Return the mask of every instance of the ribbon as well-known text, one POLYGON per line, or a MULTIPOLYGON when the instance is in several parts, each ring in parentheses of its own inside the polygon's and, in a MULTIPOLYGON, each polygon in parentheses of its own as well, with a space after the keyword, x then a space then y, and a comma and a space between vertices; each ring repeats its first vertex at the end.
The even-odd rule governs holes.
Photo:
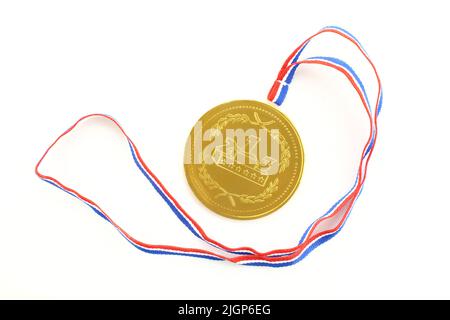
POLYGON ((268 95, 268 99, 279 106, 284 102, 290 86, 298 68, 305 64, 311 64, 323 66, 334 69, 345 76, 358 94, 370 122, 370 133, 367 141, 361 153, 361 158, 354 183, 347 193, 343 196, 324 214, 311 223, 294 247, 261 252, 249 247, 231 248, 211 238, 203 229, 186 211, 144 162, 136 146, 117 121, 110 116, 103 114, 91 114, 83 117, 64 132, 49 146, 35 167, 35 174, 44 181, 51 184, 82 201, 101 217, 113 225, 123 237, 138 249, 151 254, 179 255, 214 260, 223 260, 238 264, 256 266, 280 267, 292 265, 304 259, 308 254, 340 232, 348 218, 353 207, 363 188, 367 173, 367 167, 374 148, 377 136, 377 118, 381 109, 383 97, 380 78, 374 65, 359 41, 351 34, 342 28, 330 26, 324 28, 304 41, 298 48, 293 51, 282 66, 274 83, 268 95), (137 167, 178 218, 193 235, 202 240, 209 246, 219 249, 219 253, 206 249, 190 248, 178 246, 148 244, 137 240, 116 223, 97 203, 52 177, 42 174, 38 169, 48 153, 62 138, 68 134, 81 122, 94 117, 101 117, 109 120, 118 127, 128 142, 133 160, 137 167), (372 110, 367 94, 362 82, 355 72, 348 64, 341 60, 333 57, 318 56, 300 60, 301 54, 311 40, 323 33, 333 33, 349 41, 357 47, 372 67, 376 77, 378 86, 378 91, 375 110, 372 110))

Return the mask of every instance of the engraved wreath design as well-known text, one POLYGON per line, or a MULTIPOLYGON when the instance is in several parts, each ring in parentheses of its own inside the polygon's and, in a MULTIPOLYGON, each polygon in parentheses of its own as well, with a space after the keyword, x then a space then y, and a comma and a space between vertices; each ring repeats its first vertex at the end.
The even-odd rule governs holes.
MULTIPOLYGON (((275 178, 261 193, 254 195, 240 194, 232 193, 223 188, 218 182, 211 177, 207 170, 207 165, 203 162, 199 169, 199 177, 209 190, 218 190, 219 192, 213 197, 216 199, 221 197, 225 197, 229 199, 231 206, 236 207, 236 199, 243 203, 251 204, 263 202, 272 197, 274 193, 278 190, 279 179, 275 178)), ((231 124, 250 124, 258 126, 260 128, 265 128, 269 125, 274 123, 275 121, 270 121, 262 122, 257 112, 254 112, 254 121, 247 114, 229 114, 219 119, 215 125, 211 128, 222 130, 231 124)), ((280 161, 278 173, 282 173, 289 167, 291 155, 290 148, 285 138, 282 134, 279 134, 280 146, 280 161)))

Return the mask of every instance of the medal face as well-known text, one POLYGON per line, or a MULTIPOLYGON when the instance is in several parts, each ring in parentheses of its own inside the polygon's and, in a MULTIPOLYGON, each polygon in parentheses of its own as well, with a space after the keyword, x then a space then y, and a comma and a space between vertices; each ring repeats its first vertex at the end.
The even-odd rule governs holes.
POLYGON ((261 102, 249 100, 236 100, 215 107, 202 116, 191 131, 186 145, 184 163, 187 180, 197 198, 207 207, 217 213, 227 217, 239 219, 251 219, 261 217, 276 210, 286 203, 296 190, 302 175, 304 163, 304 154, 300 138, 295 128, 286 116, 274 107, 261 102))

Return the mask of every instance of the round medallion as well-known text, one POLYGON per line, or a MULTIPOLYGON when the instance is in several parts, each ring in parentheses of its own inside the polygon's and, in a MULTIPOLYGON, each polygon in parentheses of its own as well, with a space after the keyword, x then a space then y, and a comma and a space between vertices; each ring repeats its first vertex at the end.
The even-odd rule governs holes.
POLYGON ((217 213, 227 217, 239 219, 252 219, 264 216, 276 210, 285 204, 297 189, 304 168, 304 155, 301 140, 295 128, 288 118, 276 108, 265 103, 249 100, 236 100, 215 107, 202 116, 191 131, 186 145, 184 161, 185 173, 189 184, 197 198, 207 207, 217 213))

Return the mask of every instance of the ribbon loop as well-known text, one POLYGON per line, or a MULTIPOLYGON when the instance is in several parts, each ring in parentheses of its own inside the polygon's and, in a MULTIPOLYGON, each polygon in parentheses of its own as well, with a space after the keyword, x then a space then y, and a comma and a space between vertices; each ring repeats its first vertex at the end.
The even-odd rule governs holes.
POLYGON ((300 261, 316 248, 332 238, 341 230, 362 190, 366 178, 367 166, 375 145, 377 134, 377 117, 381 109, 383 99, 380 79, 374 65, 358 40, 348 32, 338 27, 326 27, 303 42, 287 59, 280 70, 277 78, 268 94, 268 99, 278 105, 282 104, 287 94, 289 86, 298 67, 303 64, 311 64, 323 66, 334 69, 345 76, 358 94, 369 119, 370 125, 370 135, 362 152, 355 182, 348 192, 342 197, 323 215, 311 223, 302 236, 298 244, 292 247, 264 252, 260 252, 250 247, 231 248, 209 237, 202 228, 186 211, 144 162, 136 146, 117 121, 110 116, 102 114, 93 114, 83 117, 58 137, 45 152, 37 164, 35 170, 38 177, 82 201, 101 217, 113 225, 125 239, 138 249, 148 253, 157 254, 188 256, 212 260, 223 260, 240 264, 258 266, 281 267, 291 265, 300 261), (179 246, 157 245, 144 243, 134 238, 110 218, 107 214, 97 203, 52 177, 43 174, 39 171, 40 165, 54 145, 73 130, 78 124, 92 117, 101 117, 110 120, 112 124, 118 127, 128 143, 134 163, 177 217, 193 235, 203 240, 210 249, 218 249, 220 253, 208 249, 188 248, 179 246), (352 68, 346 63, 336 58, 322 56, 299 60, 301 54, 311 39, 324 32, 332 32, 341 36, 352 42, 363 54, 371 65, 376 75, 379 89, 374 113, 373 113, 363 84, 352 68))

